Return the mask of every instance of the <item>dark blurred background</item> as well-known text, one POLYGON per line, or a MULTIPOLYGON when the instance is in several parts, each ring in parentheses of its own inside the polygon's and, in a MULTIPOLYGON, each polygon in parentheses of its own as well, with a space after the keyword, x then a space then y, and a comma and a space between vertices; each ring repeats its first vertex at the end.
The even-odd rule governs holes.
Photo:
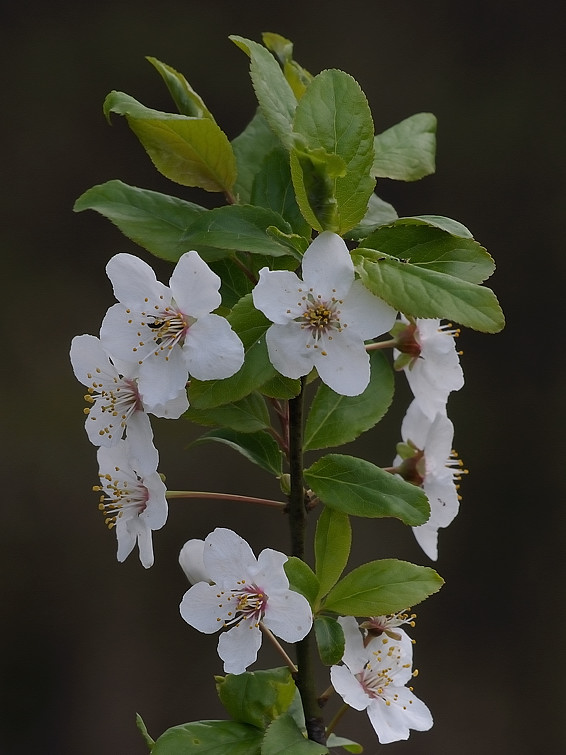
MULTIPOLYGON (((146 751, 133 719, 139 710, 155 738, 167 727, 190 720, 225 716, 214 696, 212 673, 222 672, 215 652, 216 638, 199 635, 180 619, 177 606, 187 586, 176 560, 185 539, 204 536, 218 524, 234 528, 255 547, 289 548, 280 515, 216 503, 174 502, 167 526, 154 537, 156 564, 146 572, 134 552, 122 566, 115 559, 115 537, 104 528, 90 486, 96 482, 96 458, 83 430, 83 392, 67 363, 72 335, 98 332, 102 316, 114 299, 103 268, 114 252, 131 251, 152 262, 165 282, 170 269, 124 239, 110 223, 94 213, 72 214, 73 202, 86 188, 113 178, 212 205, 218 198, 178 187, 158 174, 121 117, 109 128, 101 114, 102 100, 111 89, 121 89, 156 109, 171 109, 165 86, 143 56, 153 55, 184 73, 231 138, 240 132, 255 111, 246 57, 226 37, 233 32, 260 41, 262 31, 276 31, 294 40, 296 59, 314 73, 333 66, 353 74, 367 94, 378 132, 419 111, 433 111, 439 119, 437 174, 413 185, 382 181, 378 192, 403 214, 439 213, 462 221, 495 257, 499 267, 492 281, 508 317, 507 330, 496 336, 464 332, 460 339, 467 386, 449 400, 449 413, 456 426, 456 447, 472 473, 464 482, 461 515, 441 535, 438 568, 447 586, 418 610, 415 657, 421 673, 414 690, 434 711, 433 731, 387 747, 389 752, 428 755, 518 755, 565 752, 563 676, 564 668, 564 338, 562 325, 565 273, 562 237, 565 198, 565 51, 562 25, 552 3, 430 2, 223 2, 176 0, 52 4, 33 1, 2 6, 2 242, 6 303, 1 319, 4 366, 4 495, 0 532, 1 642, 0 754, 5 755, 141 755, 146 751)), ((194 431, 180 423, 155 422, 156 440, 169 487, 278 496, 277 487, 262 473, 219 447, 185 448, 194 431)), ((375 557, 398 557, 429 565, 409 531, 396 522, 357 522, 352 566, 375 557)), ((397 402, 380 427, 346 449, 385 466, 391 462, 409 392, 399 379, 397 402)), ((362 740, 369 754, 380 749, 364 714, 350 712, 339 732, 362 740)), ((264 648, 260 667, 279 662, 264 648)))

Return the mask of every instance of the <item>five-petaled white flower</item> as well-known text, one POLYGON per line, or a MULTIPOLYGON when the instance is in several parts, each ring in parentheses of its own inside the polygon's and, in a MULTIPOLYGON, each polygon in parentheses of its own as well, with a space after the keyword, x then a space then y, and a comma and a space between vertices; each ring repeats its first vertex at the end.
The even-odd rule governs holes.
POLYGON ((348 248, 342 238, 331 232, 327 231, 320 234, 305 251, 302 263, 303 282, 292 271, 261 269, 259 281, 252 293, 255 307, 263 312, 273 323, 265 334, 270 361, 281 374, 291 378, 296 378, 308 374, 315 366, 322 381, 338 394, 352 396, 361 394, 369 383, 370 371, 369 358, 363 342, 389 330, 393 324, 396 314, 390 306, 375 296, 358 280, 354 280, 354 268, 348 248))
POLYGON ((401 432, 404 443, 403 454, 396 457, 393 464, 404 478, 422 487, 428 498, 431 510, 430 518, 425 524, 412 528, 418 543, 424 551, 433 561, 438 558, 438 529, 447 527, 457 515, 459 508, 458 482, 461 475, 467 473, 452 448, 454 429, 452 422, 442 413, 437 413, 432 421, 425 413, 415 399, 408 408, 402 424, 401 432))
POLYGON ((331 667, 331 680, 334 687, 348 705, 357 710, 367 710, 368 716, 381 744, 408 739, 411 729, 422 731, 430 729, 433 723, 431 713, 425 704, 405 685, 414 675, 412 671, 412 643, 403 630, 399 629, 400 640, 393 640, 386 636, 377 637, 366 643, 354 617, 342 617, 338 620, 344 632, 345 646, 343 665, 331 667))
POLYGON ((308 601, 300 594, 291 590, 283 566, 287 559, 287 555, 271 549, 264 549, 257 559, 247 542, 230 529, 217 528, 205 538, 202 557, 204 570, 210 581, 199 581, 186 592, 180 605, 180 611, 184 620, 199 631, 210 634, 224 628, 218 643, 218 652, 227 673, 240 674, 256 660, 262 637, 261 624, 286 642, 296 642, 304 638, 312 626, 312 614, 308 601))
POLYGON ((445 412, 449 394, 462 388, 464 381, 463 374, 455 344, 455 338, 459 333, 459 329, 453 329, 451 324, 440 326, 440 319, 417 319, 412 323, 402 316, 399 322, 407 325, 398 335, 399 350, 394 350, 396 362, 405 372, 411 391, 423 411, 430 419, 434 419, 437 412, 445 412))
POLYGON ((101 446, 98 451, 100 485, 94 486, 93 490, 101 492, 99 508, 104 514, 107 526, 116 530, 118 545, 117 560, 123 562, 131 552, 137 541, 141 564, 148 569, 153 563, 152 530, 159 530, 166 522, 168 510, 165 485, 157 472, 158 452, 150 441, 142 447, 142 443, 133 444, 131 438, 119 442, 115 447, 109 448, 101 446), (131 450, 135 446, 135 455, 131 450))
MULTIPOLYGON (((70 353, 70 357, 75 375, 80 382, 89 388, 85 398, 89 405, 84 411, 87 415, 85 426, 90 441, 97 446, 114 446, 122 439, 125 433, 136 442, 151 442, 153 435, 143 399, 139 392, 137 378, 137 365, 123 363, 113 357, 111 361, 98 339, 90 334, 73 337, 70 353)), ((162 406, 153 406, 152 413, 161 417, 178 418, 189 407, 185 389, 181 389, 177 396, 168 401, 162 406)))
POLYGON ((226 319, 211 313, 221 304, 220 279, 194 251, 189 251, 180 258, 172 274, 169 287, 157 281, 153 269, 140 259, 130 254, 118 254, 108 262, 107 271, 119 303, 108 310, 101 327, 101 341, 108 352, 124 361, 134 362, 139 365, 139 389, 147 406, 152 409, 176 397, 186 384, 189 374, 200 380, 224 379, 236 373, 243 364, 244 354, 242 343, 226 319))

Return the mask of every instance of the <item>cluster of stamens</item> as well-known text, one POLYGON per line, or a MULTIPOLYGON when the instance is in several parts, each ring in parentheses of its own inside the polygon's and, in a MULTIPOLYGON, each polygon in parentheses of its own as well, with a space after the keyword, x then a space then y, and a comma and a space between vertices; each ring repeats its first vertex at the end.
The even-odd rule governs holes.
POLYGON ((242 579, 236 583, 241 586, 228 591, 222 590, 218 592, 217 596, 220 600, 218 607, 222 609, 228 604, 234 608, 227 612, 227 618, 218 617, 217 621, 223 621, 225 627, 235 625, 244 620, 248 621, 250 628, 257 627, 265 614, 268 600, 266 593, 254 584, 246 584, 246 580, 242 579))
MULTIPOLYGON (((117 427, 121 439, 128 419, 135 410, 142 408, 136 382, 132 379, 127 379, 120 376, 112 376, 112 386, 99 382, 97 377, 89 372, 87 376, 92 382, 92 386, 88 388, 84 398, 87 403, 91 405, 97 403, 102 413, 108 416, 108 424, 99 429, 99 435, 113 439, 117 427)), ((91 411, 91 407, 86 407, 83 412, 88 415, 91 411)), ((101 374, 101 368, 96 368, 95 373, 101 374)), ((97 419, 93 415, 92 420, 97 419)))
MULTIPOLYGON (((139 516, 146 508, 149 495, 148 491, 139 478, 132 485, 130 481, 126 480, 121 481, 107 473, 100 476, 101 485, 93 486, 93 491, 102 493, 99 500, 98 508, 105 516, 105 523, 110 530, 115 526, 119 518, 139 516)), ((116 472, 120 471, 119 467, 115 467, 116 472)))
MULTIPOLYGON (((341 332, 347 325, 340 321, 340 312, 339 307, 344 301, 332 297, 329 301, 325 301, 320 294, 315 297, 312 287, 301 298, 297 305, 303 310, 301 315, 294 320, 300 324, 302 329, 308 330, 314 341, 313 348, 318 349, 318 341, 325 335, 329 341, 333 339, 332 332, 341 332)), ((307 348, 311 347, 311 343, 307 343, 307 348)), ((326 351, 321 351, 322 355, 326 355, 326 351)), ((303 293, 303 289, 299 289, 299 293, 303 293)))
MULTIPOLYGON (((373 652, 379 667, 374 669, 369 661, 362 671, 358 672, 355 676, 368 696, 374 698, 383 698, 386 705, 390 705, 391 701, 396 702, 398 698, 397 694, 392 695, 390 700, 384 697, 385 691, 390 684, 394 684, 394 675, 395 667, 399 668, 399 662, 401 661, 401 647, 390 643, 388 638, 384 637, 381 641, 381 647, 377 650, 373 652), (381 665, 390 658, 393 664, 389 666, 381 665)), ((402 668, 410 668, 411 663, 405 663, 400 666, 402 668)), ((412 672, 415 677, 417 672, 412 672)))
MULTIPOLYGON (((178 344, 182 342, 189 328, 196 320, 182 313, 172 300, 171 306, 154 305, 155 312, 141 312, 142 322, 138 322, 129 317, 128 324, 141 326, 149 328, 150 341, 146 342, 148 331, 137 330, 137 336, 139 340, 132 350, 136 352, 145 350, 151 341, 157 348, 145 356, 152 354, 158 356, 165 351, 165 359, 169 360, 169 352, 178 344)), ((128 308, 125 313, 130 316, 133 312, 128 308)), ((143 361, 144 357, 139 360, 140 365, 143 361)), ((159 299, 164 299, 162 294, 159 299)), ((149 302, 148 297, 144 301, 149 302)))

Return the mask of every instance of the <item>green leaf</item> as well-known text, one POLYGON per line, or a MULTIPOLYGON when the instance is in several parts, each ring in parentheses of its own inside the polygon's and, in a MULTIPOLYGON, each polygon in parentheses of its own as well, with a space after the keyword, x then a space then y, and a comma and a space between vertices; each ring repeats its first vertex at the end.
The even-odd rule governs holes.
POLYGON ((231 141, 237 164, 237 176, 233 191, 238 199, 239 203, 246 204, 250 203, 254 179, 265 159, 272 151, 280 146, 280 142, 270 128, 259 108, 253 118, 241 134, 231 141))
POLYGON ((236 721, 253 725, 263 730, 268 726, 270 722, 288 709, 297 689, 288 667, 276 668, 276 669, 247 672, 236 675, 230 674, 224 677, 216 677, 216 687, 219 698, 231 717, 236 721))
POLYGON ((288 558, 284 565, 284 569, 290 584, 290 588, 304 596, 308 600, 311 607, 314 606, 319 590, 319 582, 317 577, 309 566, 302 560, 294 556, 288 558))
POLYGON ((300 379, 294 379, 285 377, 277 373, 267 381, 261 385, 260 389, 263 394, 268 397, 278 399, 288 399, 296 397, 299 393, 301 389, 301 383, 300 379))
POLYGON ((263 397, 254 391, 240 401, 209 409, 201 410, 191 406, 182 417, 196 423, 207 426, 223 426, 244 433, 256 432, 270 426, 269 414, 263 397))
POLYGON ((266 731, 261 750, 261 755, 324 755, 330 752, 326 747, 306 738, 290 714, 284 713, 270 724, 266 731))
POLYGON ((283 69, 284 75, 297 99, 301 98, 313 77, 309 72, 292 59, 293 45, 291 41, 278 34, 266 32, 262 34, 262 39, 264 44, 278 59, 283 69))
POLYGON ((170 728, 157 740, 152 750, 152 755, 228 755, 260 755, 263 736, 263 731, 253 726, 232 721, 209 720, 188 723, 170 728))
POLYGON ((484 247, 470 237, 465 227, 447 218, 436 217, 433 221, 426 218, 411 217, 399 219, 393 223, 379 228, 369 235, 363 242, 364 249, 373 249, 417 266, 425 270, 433 271, 474 283, 479 284, 492 275, 495 268, 494 261, 484 247), (457 235, 443 228, 441 224, 447 228, 452 226, 456 230, 462 229, 457 235))
POLYGON ((388 360, 379 351, 370 352, 371 368, 370 382, 362 394, 352 397, 337 394, 322 383, 318 389, 310 409, 305 428, 304 441, 304 450, 310 450, 342 445, 351 441, 374 426, 386 413, 392 401, 394 390, 394 376, 388 360))
POLYGON ((265 229, 274 225, 286 233, 291 233, 291 226, 277 213, 267 209, 250 205, 227 205, 210 210, 200 215, 187 231, 184 240, 191 249, 195 249, 206 262, 225 257, 234 250, 272 256, 287 256, 291 253, 288 244, 282 244, 265 229))
POLYGON ((155 742, 149 734, 146 726, 140 714, 136 713, 136 725, 149 749, 151 751, 155 742))
POLYGON ((379 198, 374 192, 370 197, 366 213, 360 223, 345 234, 346 238, 354 240, 359 240, 364 238, 381 226, 395 221, 398 217, 397 213, 392 205, 379 198))
POLYGON ((495 294, 488 288, 390 256, 382 252, 377 252, 358 248, 352 256, 355 268, 366 287, 371 291, 405 314, 420 318, 438 318, 449 319, 479 331, 492 333, 499 332, 504 326, 505 320, 495 294))
POLYGON ((406 181, 414 181, 435 172, 436 132, 436 117, 430 113, 418 113, 402 121, 375 137, 375 156, 371 170, 372 175, 376 177, 383 177, 406 181))
POLYGON ((201 445, 208 442, 217 442, 228 446, 237 451, 250 461, 276 476, 280 476, 282 472, 282 454, 277 443, 273 437, 263 430, 252 432, 240 432, 226 428, 211 431, 201 436, 191 444, 192 446, 201 445))
POLYGON ((92 187, 78 198, 74 206, 74 211, 95 210, 115 224, 126 237, 157 256, 176 263, 181 255, 191 248, 184 238, 189 227, 206 209, 198 205, 167 195, 127 185, 119 180, 112 180, 103 184, 92 187))
POLYGON ((187 116, 201 118, 205 117, 214 121, 214 119, 201 97, 194 91, 184 76, 168 65, 163 63, 154 57, 146 56, 146 58, 156 69, 164 81, 180 113, 187 116))
POLYGON ((444 582, 435 570, 394 559, 384 559, 362 565, 344 577, 332 590, 325 601, 325 608, 342 615, 361 616, 373 616, 394 613, 415 605, 439 590, 444 582))
POLYGON ((254 283, 242 268, 233 258, 225 258, 208 263, 209 267, 219 276, 222 281, 220 291, 222 298, 222 305, 230 309, 243 297, 251 292, 254 286, 254 283))
POLYGON ((348 515, 340 511, 325 506, 317 522, 314 545, 315 553, 316 574, 320 584, 318 598, 322 597, 327 594, 340 577, 346 565, 350 553, 352 534, 348 515))
POLYGON ((397 517, 407 525, 416 526, 425 523, 431 514, 428 500, 422 489, 403 480, 364 460, 349 456, 334 454, 323 456, 304 472, 305 480, 318 497, 328 506, 351 515, 373 518, 378 517, 397 517))
POLYGON ((353 742, 353 741, 343 737, 339 737, 332 733, 328 737, 327 743, 328 747, 333 748, 337 747, 341 747, 347 751, 353 753, 357 754, 363 752, 363 748, 360 744, 353 742))
POLYGON ((326 616, 317 616, 314 621, 314 626, 316 639, 320 657, 323 664, 329 666, 339 663, 342 659, 344 652, 345 643, 343 630, 339 623, 333 618, 326 616))
POLYGON ((227 318, 234 330, 239 336, 244 346, 245 353, 244 366, 233 376, 223 380, 201 381, 191 378, 189 393, 190 405, 200 409, 206 409, 238 401, 258 389, 277 375, 268 357, 265 341, 265 333, 272 323, 254 307, 251 294, 248 294, 237 303, 227 318))
POLYGON ((373 157, 373 123, 366 97, 356 81, 346 73, 336 70, 327 70, 314 77, 297 107, 293 127, 296 138, 296 145, 291 152, 291 170, 297 201, 306 220, 319 231, 330 230, 342 235, 355 226, 365 215, 375 182, 370 173, 373 157))
POLYGON ((236 35, 228 37, 250 57, 250 74, 257 99, 261 110, 268 124, 284 146, 289 149, 292 144, 292 125, 296 104, 296 99, 277 62, 271 53, 263 46, 253 41, 236 35))
POLYGON ((125 116, 131 129, 135 133, 157 169, 169 179, 185 186, 197 186, 209 191, 230 192, 236 177, 236 166, 234 154, 228 138, 215 122, 208 117, 198 118, 166 113, 147 108, 125 93, 113 91, 106 98, 103 111, 108 119, 111 112, 125 116))
POLYGON ((253 185, 251 197, 251 204, 270 209, 285 219, 299 236, 310 237, 311 229, 304 219, 297 204, 294 193, 289 164, 289 157, 287 153, 281 146, 270 152, 264 159, 260 169, 255 175, 253 185))

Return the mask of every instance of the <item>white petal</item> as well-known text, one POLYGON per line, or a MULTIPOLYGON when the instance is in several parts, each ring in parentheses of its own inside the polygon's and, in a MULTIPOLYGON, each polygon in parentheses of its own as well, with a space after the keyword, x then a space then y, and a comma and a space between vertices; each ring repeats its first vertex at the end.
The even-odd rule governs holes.
POLYGON ((270 594, 274 591, 289 590, 289 582, 284 569, 284 565, 288 559, 286 555, 278 551, 267 548, 260 552, 257 561, 257 570, 254 576, 256 583, 264 589, 266 593, 270 594))
POLYGON ((201 581, 209 582, 210 578, 205 568, 203 559, 204 545, 204 541, 199 539, 191 539, 185 543, 180 552, 179 557, 179 562, 189 582, 193 585, 201 581))
POLYGON ((170 419, 176 419, 186 412, 189 407, 189 404, 186 389, 184 388, 179 391, 178 395, 172 398, 163 404, 156 404, 152 406, 151 413, 158 417, 162 417, 170 419))
POLYGON ((143 360, 145 356, 153 350, 153 341, 149 339, 144 339, 145 329, 140 329, 139 322, 135 320, 133 313, 128 313, 125 306, 121 304, 116 304, 109 308, 102 322, 100 333, 101 344, 109 354, 122 362, 136 364, 139 368, 139 362, 143 360), (140 341, 144 344, 140 346, 140 341))
POLYGON ((275 323, 284 324, 301 314, 302 310, 301 299, 304 287, 297 275, 290 271, 271 271, 267 268, 261 268, 259 281, 252 291, 253 305, 275 323))
POLYGON ((427 478, 423 484, 423 488, 429 500, 431 508, 431 516, 428 523, 433 523, 438 527, 447 527, 457 515, 459 508, 459 504, 458 493, 454 481, 450 475, 447 475, 442 478, 427 478))
POLYGON ((391 306, 370 292, 361 281, 355 280, 340 309, 340 321, 346 324, 365 340, 377 337, 390 330, 395 321, 397 313, 391 306))
POLYGON ((168 515, 168 506, 166 496, 166 488, 160 475, 156 472, 149 476, 143 477, 143 483, 148 490, 149 496, 146 509, 139 515, 138 519, 142 520, 151 530, 157 530, 164 526, 168 515))
POLYGON ((438 528, 435 526, 428 523, 412 528, 415 537, 418 543, 424 552, 431 560, 436 561, 438 557, 438 528))
POLYGON ((140 459, 140 468, 137 470, 141 473, 148 472, 153 472, 157 469, 158 457, 157 451, 153 444, 153 433, 149 417, 142 410, 137 410, 132 413, 128 420, 126 430, 130 453, 135 457, 140 459))
POLYGON ((188 372, 185 357, 179 345, 167 352, 167 360, 164 352, 151 353, 140 366, 138 382, 139 389, 144 405, 148 411, 153 413, 154 407, 160 407, 177 397, 185 388, 188 378, 188 372))
POLYGON ((370 362, 363 341, 353 333, 344 330, 333 335, 331 341, 326 337, 319 341, 318 348, 313 350, 314 364, 322 381, 338 394, 352 396, 360 395, 369 384, 370 374, 370 362))
POLYGON ((345 640, 345 648, 342 660, 354 674, 363 670, 369 658, 367 650, 364 647, 362 634, 355 618, 348 616, 338 618, 338 622, 342 628, 345 640))
POLYGON ((262 642, 261 630, 253 623, 246 621, 241 622, 220 636, 218 644, 218 654, 224 662, 224 669, 225 673, 242 674, 257 658, 257 654, 262 642))
POLYGON ((174 299, 182 312, 196 318, 211 312, 221 304, 221 296, 219 292, 221 281, 217 274, 213 272, 201 258, 196 251, 189 251, 181 256, 174 270, 170 280, 170 288, 174 299))
POLYGON ((127 526, 127 522, 119 519, 115 528, 117 539, 117 560, 122 564, 132 551, 137 541, 137 533, 135 533, 127 526))
POLYGON ((248 580, 257 570, 257 560, 248 543, 231 530, 224 528, 217 528, 206 537, 203 558, 205 569, 213 581, 219 585, 233 587, 239 581, 243 579, 248 580))
POLYGON ((306 344, 312 340, 309 334, 301 328, 298 323, 290 323, 286 325, 273 324, 266 333, 266 342, 270 361, 277 371, 283 375, 295 379, 307 374, 311 371, 314 364, 314 358, 313 349, 307 349, 306 344))
POLYGON ((130 254, 120 253, 111 258, 106 267, 106 272, 112 283, 116 299, 123 304, 138 311, 144 311, 147 306, 146 297, 153 301, 159 299, 160 294, 170 299, 169 289, 157 281, 153 269, 142 260, 130 254))
POLYGON ((420 450, 424 450, 427 443, 428 436, 432 421, 428 415, 423 411, 418 401, 416 399, 411 402, 402 421, 401 432, 402 437, 405 442, 410 441, 420 450))
POLYGON ((244 359, 244 351, 242 342, 225 318, 212 314, 206 314, 198 319, 188 330, 182 350, 189 373, 194 377, 200 380, 220 380, 234 375, 242 366, 244 359))
POLYGON ((373 700, 367 711, 371 722, 377 734, 380 744, 386 744, 396 741, 409 739, 410 729, 421 730, 428 730, 432 725, 432 717, 428 709, 411 691, 404 687, 394 687, 390 686, 385 690, 390 704, 386 705, 385 701, 380 698, 373 700), (395 694, 398 699, 392 699, 395 694))
POLYGON ((348 248, 341 237, 331 232, 327 231, 320 234, 310 245, 304 253, 302 264, 303 280, 307 288, 312 288, 315 296, 320 294, 324 299, 335 298, 344 298, 348 292, 354 279, 354 270, 352 260, 348 248))
POLYGON ((330 672, 331 682, 336 691, 349 706, 357 710, 364 710, 370 705, 371 699, 365 692, 361 684, 346 666, 332 666, 330 672))
POLYGON ((180 604, 180 612, 183 619, 189 624, 199 631, 207 634, 211 634, 221 629, 233 606, 223 597, 218 585, 212 585, 204 581, 199 581, 186 592, 180 604))
POLYGON ((75 376, 85 386, 92 387, 93 383, 104 382, 111 382, 118 374, 117 370, 111 363, 98 338, 94 336, 86 334, 74 337, 71 343, 70 358, 75 376))
POLYGON ((306 598, 298 593, 291 590, 286 590, 272 595, 268 594, 268 601, 263 621, 264 625, 276 635, 287 642, 297 642, 305 637, 311 629, 312 623, 312 611, 306 598))
MULTIPOLYGON (((152 527, 141 525, 141 518, 140 516, 134 526, 137 530, 137 542, 139 553, 140 562, 146 569, 151 567, 154 562, 154 557, 152 537, 152 527)), ((136 520, 130 520, 127 525, 131 525, 136 520)))

